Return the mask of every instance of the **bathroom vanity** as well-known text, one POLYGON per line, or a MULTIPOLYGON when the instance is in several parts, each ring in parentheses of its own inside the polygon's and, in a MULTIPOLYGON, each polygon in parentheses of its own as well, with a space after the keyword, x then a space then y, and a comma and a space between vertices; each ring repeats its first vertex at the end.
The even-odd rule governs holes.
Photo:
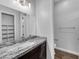
POLYGON ((27 41, 14 44, 15 45, 5 47, 0 49, 0 59, 46 59, 46 39, 44 38, 35 38, 33 39, 27 40, 27 41))
POLYGON ((25 52, 19 56, 18 55, 15 59, 18 57, 18 59, 46 59, 46 42, 44 41, 45 42, 40 42, 42 43, 35 46, 33 46, 33 48, 29 51, 25 52), (27 54, 27 52, 28 52, 28 53, 27 54))

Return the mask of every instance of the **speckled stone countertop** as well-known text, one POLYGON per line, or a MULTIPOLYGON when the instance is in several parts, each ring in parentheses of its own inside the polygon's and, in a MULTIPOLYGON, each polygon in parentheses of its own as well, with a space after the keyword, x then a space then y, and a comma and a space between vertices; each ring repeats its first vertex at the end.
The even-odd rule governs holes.
POLYGON ((34 38, 36 39, 31 39, 27 41, 21 43, 17 43, 11 46, 5 47, 0 49, 0 59, 10 59, 17 58, 27 53, 32 50, 36 47, 45 42, 47 40, 44 38, 34 38))

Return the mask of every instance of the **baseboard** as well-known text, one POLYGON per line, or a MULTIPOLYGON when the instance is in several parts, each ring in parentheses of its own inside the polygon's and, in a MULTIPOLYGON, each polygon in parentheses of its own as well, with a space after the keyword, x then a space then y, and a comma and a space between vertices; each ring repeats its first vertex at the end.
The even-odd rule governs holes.
POLYGON ((79 56, 79 53, 72 51, 62 48, 56 47, 54 48, 57 49, 61 51, 66 52, 72 54, 79 56))

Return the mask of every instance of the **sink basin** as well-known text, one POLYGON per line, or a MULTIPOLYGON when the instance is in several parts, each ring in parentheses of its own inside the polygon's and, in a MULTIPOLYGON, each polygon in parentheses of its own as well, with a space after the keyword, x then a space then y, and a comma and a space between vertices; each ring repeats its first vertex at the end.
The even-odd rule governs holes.
POLYGON ((34 42, 30 42, 28 41, 23 43, 18 47, 25 48, 31 46, 36 43, 34 42))

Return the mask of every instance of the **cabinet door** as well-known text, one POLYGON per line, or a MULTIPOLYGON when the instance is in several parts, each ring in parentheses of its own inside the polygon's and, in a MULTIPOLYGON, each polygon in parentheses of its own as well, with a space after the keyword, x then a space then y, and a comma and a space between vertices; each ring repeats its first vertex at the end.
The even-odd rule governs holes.
POLYGON ((28 54, 23 55, 22 57, 16 58, 19 59, 30 59, 28 54))
POLYGON ((44 43, 42 44, 36 48, 32 51, 30 53, 30 59, 46 59, 46 43, 44 43))
POLYGON ((30 59, 39 59, 40 54, 40 50, 41 50, 40 46, 39 46, 33 50, 29 53, 30 55, 30 59))
POLYGON ((41 46, 40 54, 40 58, 42 59, 46 59, 46 43, 43 43, 41 46))

